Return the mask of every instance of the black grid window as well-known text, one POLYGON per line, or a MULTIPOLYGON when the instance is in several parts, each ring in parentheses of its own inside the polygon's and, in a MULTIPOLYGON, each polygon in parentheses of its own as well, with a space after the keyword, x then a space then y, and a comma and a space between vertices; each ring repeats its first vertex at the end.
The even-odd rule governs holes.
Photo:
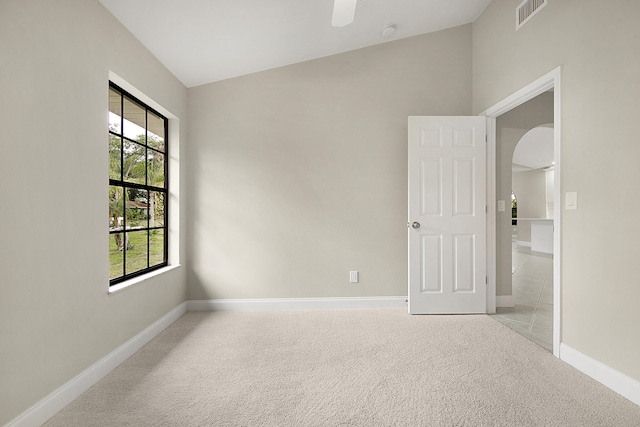
POLYGON ((110 286, 128 279, 167 265, 168 231, 167 226, 168 204, 168 120, 163 116, 114 84, 110 82, 109 87, 109 236, 110 286))

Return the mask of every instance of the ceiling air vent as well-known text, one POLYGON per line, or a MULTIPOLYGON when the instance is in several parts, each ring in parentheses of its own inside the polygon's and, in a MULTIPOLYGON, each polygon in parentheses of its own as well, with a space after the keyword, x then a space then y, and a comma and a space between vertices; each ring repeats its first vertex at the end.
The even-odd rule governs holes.
POLYGON ((520 29, 523 25, 527 22, 547 4, 549 0, 524 0, 516 9, 516 30, 520 29))

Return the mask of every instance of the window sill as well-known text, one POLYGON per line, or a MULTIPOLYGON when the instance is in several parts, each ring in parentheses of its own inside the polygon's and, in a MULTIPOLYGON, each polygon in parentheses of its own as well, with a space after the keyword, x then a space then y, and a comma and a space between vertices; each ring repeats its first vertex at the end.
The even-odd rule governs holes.
POLYGON ((162 268, 137 277, 131 279, 113 286, 109 287, 108 293, 109 295, 120 292, 131 287, 168 272, 181 267, 181 264, 167 266, 162 268))

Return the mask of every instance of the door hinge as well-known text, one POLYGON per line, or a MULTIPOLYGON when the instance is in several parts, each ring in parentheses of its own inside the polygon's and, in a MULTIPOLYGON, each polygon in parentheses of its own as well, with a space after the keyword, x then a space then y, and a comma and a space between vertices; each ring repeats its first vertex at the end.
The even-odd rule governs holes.
POLYGON ((485 213, 488 213, 488 205, 485 205, 485 213))
POLYGON ((488 135, 485 134, 485 143, 488 143, 488 135))
POLYGON ((488 284, 488 276, 485 276, 485 284, 488 284))

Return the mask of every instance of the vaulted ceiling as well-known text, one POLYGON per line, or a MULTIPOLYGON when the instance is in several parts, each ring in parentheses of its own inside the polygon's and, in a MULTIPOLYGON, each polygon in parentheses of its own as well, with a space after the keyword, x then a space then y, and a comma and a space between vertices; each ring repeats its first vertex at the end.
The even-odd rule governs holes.
POLYGON ((344 52, 393 40, 436 31, 473 22, 492 0, 358 0, 353 23, 341 28, 331 27, 333 0, 99 0, 102 4, 184 84, 190 87, 344 52), (396 24, 396 33, 390 38, 382 38, 381 29, 389 24, 396 24))

